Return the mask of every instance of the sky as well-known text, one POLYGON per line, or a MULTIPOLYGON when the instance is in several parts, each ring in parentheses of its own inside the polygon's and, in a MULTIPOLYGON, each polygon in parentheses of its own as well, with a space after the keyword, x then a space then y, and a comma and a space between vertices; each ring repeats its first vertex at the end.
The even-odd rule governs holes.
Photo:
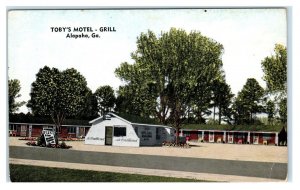
MULTIPOLYGON (((56 67, 62 71, 68 68, 76 68, 86 79, 89 87, 93 92, 99 87, 105 85, 111 85, 116 91, 122 83, 114 74, 115 69, 123 62, 134 63, 129 54, 136 50, 136 39, 143 32, 150 30, 158 35, 162 32, 167 32, 172 27, 183 29, 187 31, 199 31, 203 35, 213 39, 223 45, 224 51, 222 58, 227 83, 231 86, 232 92, 236 95, 242 88, 248 78, 255 78, 263 88, 267 84, 262 80, 263 74, 260 62, 266 57, 272 55, 276 42, 287 46, 287 18, 285 9, 139 9, 129 10, 43 10, 9 11, 8 16, 8 79, 19 79, 21 83, 21 96, 17 101, 29 101, 30 95, 31 83, 35 81, 35 75, 43 66, 56 67), (52 32, 50 27, 73 27, 91 27, 94 31, 102 27, 114 27, 116 32, 99 33, 101 38, 78 39, 66 38, 67 32, 52 32)), ((18 111, 27 113, 28 109, 24 106, 18 111)))

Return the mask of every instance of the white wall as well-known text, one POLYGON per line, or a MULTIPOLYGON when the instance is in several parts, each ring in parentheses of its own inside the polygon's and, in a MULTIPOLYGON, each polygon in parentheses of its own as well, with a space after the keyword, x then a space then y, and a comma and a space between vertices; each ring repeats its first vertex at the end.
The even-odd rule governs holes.
POLYGON ((101 119, 93 123, 92 127, 90 129, 85 138, 85 144, 104 145, 105 145, 105 127, 107 126, 114 127, 118 127, 123 126, 121 127, 126 127, 126 136, 122 137, 114 137, 112 134, 112 146, 133 146, 137 147, 140 145, 140 141, 135 132, 132 126, 128 123, 118 118, 114 117, 113 117, 109 120, 103 120, 101 119))
POLYGON ((137 128, 138 136, 140 139, 140 145, 143 146, 152 146, 156 144, 156 128, 148 125, 133 125, 134 128, 137 128))
POLYGON ((134 128, 137 128, 138 132, 138 136, 140 139, 140 145, 143 146, 149 146, 160 145, 165 141, 173 141, 175 140, 174 129, 169 128, 167 127, 152 125, 133 125, 134 128), (155 130, 158 128, 158 131, 155 130))
POLYGON ((92 126, 87 134, 85 138, 85 144, 105 145, 105 126, 116 127, 126 127, 126 136, 122 136, 118 137, 112 136, 112 146, 132 146, 130 147, 148 146, 161 145, 165 141, 174 141, 175 139, 174 129, 168 127, 153 125, 139 125, 133 124, 133 127, 131 124, 116 117, 111 117, 111 120, 104 120, 100 119, 94 122, 92 126), (136 127, 138 134, 134 131, 136 127))
POLYGON ((89 130, 86 136, 85 137, 85 144, 103 145, 105 144, 105 126, 106 120, 103 121, 101 120, 93 124, 91 128, 89 130))

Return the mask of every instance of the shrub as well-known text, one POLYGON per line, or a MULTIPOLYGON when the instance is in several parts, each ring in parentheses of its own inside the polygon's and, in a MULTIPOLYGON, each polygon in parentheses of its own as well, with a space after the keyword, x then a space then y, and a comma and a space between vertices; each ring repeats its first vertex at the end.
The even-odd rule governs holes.
POLYGON ((37 146, 36 142, 34 141, 30 141, 26 143, 26 145, 31 146, 37 146))
POLYGON ((67 149, 71 148, 72 146, 65 145, 67 144, 63 141, 60 145, 60 148, 67 149))
POLYGON ((46 144, 45 139, 43 135, 41 135, 41 136, 37 138, 37 146, 46 146, 46 144))

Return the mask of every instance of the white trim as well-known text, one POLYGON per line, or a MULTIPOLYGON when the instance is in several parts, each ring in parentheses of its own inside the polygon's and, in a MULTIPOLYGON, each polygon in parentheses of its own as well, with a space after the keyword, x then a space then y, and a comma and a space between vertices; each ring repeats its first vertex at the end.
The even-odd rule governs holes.
POLYGON ((131 125, 141 125, 148 126, 159 127, 168 128, 172 129, 173 127, 163 125, 149 124, 135 123, 131 123, 131 125))
POLYGON ((251 132, 249 130, 247 138, 247 143, 251 144, 250 143, 251 139, 250 140, 251 136, 250 138, 251 134, 251 132))
MULTIPOLYGON (((162 125, 153 124, 139 123, 134 123, 127 120, 113 113, 110 112, 106 114, 111 115, 131 125, 143 125, 157 127, 161 127, 168 128, 172 129, 173 127, 162 125)), ((98 121, 98 120, 103 118, 103 116, 101 116, 91 121, 88 122, 91 124, 95 122, 98 121)))
MULTIPOLYGON (((112 115, 117 118, 129 124, 133 124, 131 122, 113 113, 110 112, 105 115, 112 115)), ((101 116, 97 118, 88 122, 91 124, 103 118, 103 116, 101 116)))
POLYGON ((29 130, 28 136, 31 137, 32 135, 32 125, 29 125, 28 131, 29 130))
POLYGON ((99 116, 101 117, 96 118, 93 120, 89 121, 90 125, 91 124, 98 120, 103 118, 103 116, 99 116))
POLYGON ((273 131, 246 131, 230 130, 216 130, 210 129, 206 130, 200 129, 182 129, 180 130, 187 131, 200 131, 215 132, 222 132, 226 131, 228 134, 228 132, 239 133, 249 133, 247 132, 253 133, 257 133, 270 134, 274 134, 279 132, 273 131))

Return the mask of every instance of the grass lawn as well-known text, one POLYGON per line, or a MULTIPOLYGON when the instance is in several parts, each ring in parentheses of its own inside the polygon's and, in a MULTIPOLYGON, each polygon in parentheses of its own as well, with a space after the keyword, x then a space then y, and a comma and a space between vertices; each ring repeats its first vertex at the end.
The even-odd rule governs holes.
POLYGON ((179 178, 166 177, 152 176, 132 174, 128 174, 108 172, 103 172, 83 170, 68 169, 56 168, 42 167, 36 166, 20 165, 10 164, 10 178, 12 182, 203 182, 205 181, 191 179, 179 178))

